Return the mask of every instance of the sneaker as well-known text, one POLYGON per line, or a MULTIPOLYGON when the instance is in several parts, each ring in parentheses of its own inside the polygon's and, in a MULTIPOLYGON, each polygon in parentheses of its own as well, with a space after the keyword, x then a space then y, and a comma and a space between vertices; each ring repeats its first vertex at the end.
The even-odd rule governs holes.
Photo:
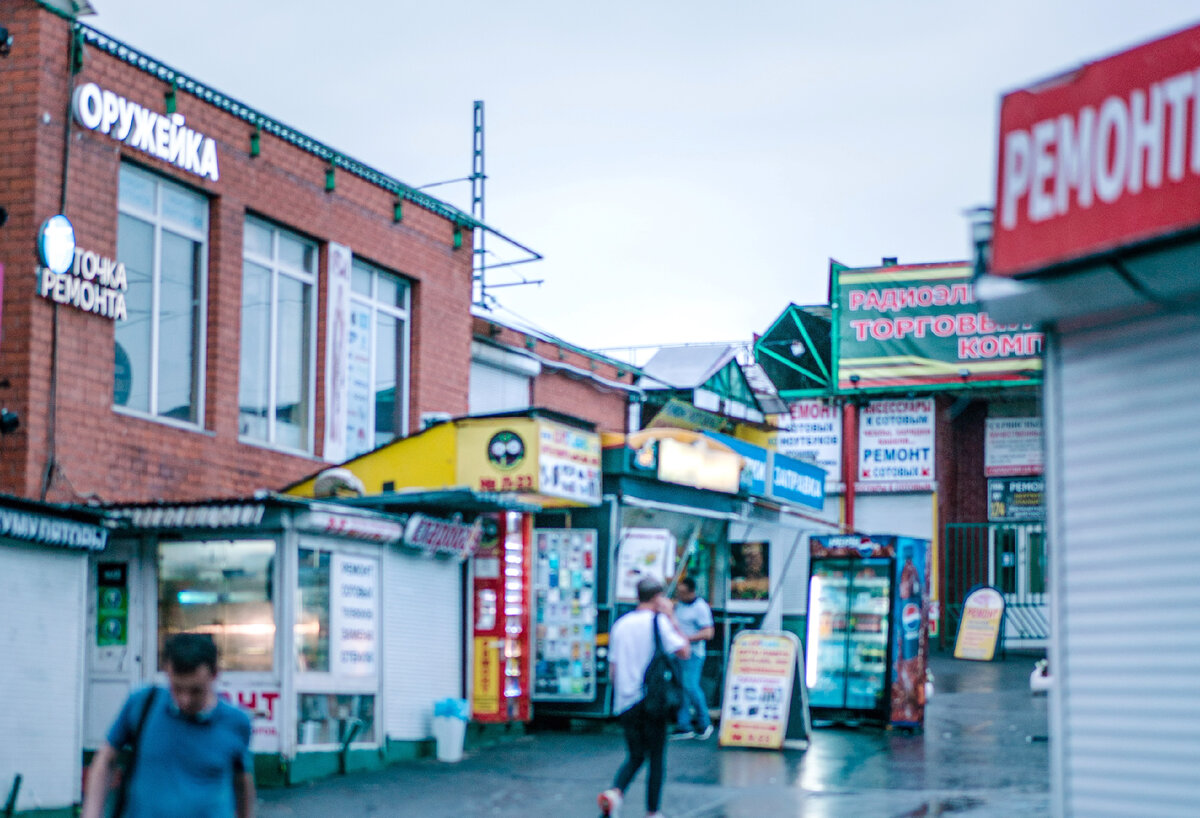
POLYGON ((712 724, 708 724, 699 734, 695 735, 697 739, 702 741, 707 739, 711 737, 714 731, 714 728, 712 724))
POLYGON ((646 818, 664 818, 664 814, 661 812, 646 813, 646 818))
POLYGON ((691 739, 696 737, 696 732, 689 730, 684 730, 673 733, 670 737, 671 740, 684 740, 691 739))
POLYGON ((602 815, 614 818, 618 818, 623 798, 621 791, 615 788, 609 788, 601 793, 598 797, 598 804, 601 810, 602 815))

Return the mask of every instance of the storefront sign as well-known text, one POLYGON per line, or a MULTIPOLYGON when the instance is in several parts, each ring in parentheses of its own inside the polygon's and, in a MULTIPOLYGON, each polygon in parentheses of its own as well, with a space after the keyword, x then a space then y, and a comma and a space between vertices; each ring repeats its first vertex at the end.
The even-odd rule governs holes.
POLYGON ((455 477, 457 484, 485 492, 512 492, 540 496, 529 499, 549 505, 570 506, 598 505, 601 498, 600 439, 597 433, 537 417, 524 418, 470 419, 456 423, 457 453, 455 477))
POLYGON ((101 552, 106 546, 108 531, 99 526, 8 508, 0 508, 0 537, 35 542, 47 545, 101 552))
POLYGON ((482 536, 482 521, 478 520, 470 525, 457 521, 442 520, 418 513, 412 513, 405 527, 402 544, 430 554, 443 554, 462 560, 474 553, 478 547, 482 536))
POLYGON ((887 483, 902 489, 921 490, 934 481, 934 401, 929 399, 871 401, 860 413, 858 482, 863 483, 887 483))
POLYGON ((962 614, 953 654, 955 658, 982 661, 991 661, 994 657, 1000 634, 1005 608, 1004 596, 996 589, 989 586, 982 586, 971 591, 964 602, 962 614))
POLYGON ((726 676, 720 724, 719 743, 721 747, 748 747, 764 749, 782 749, 787 734, 793 687, 798 677, 799 644, 795 635, 788 633, 767 633, 756 631, 742 631, 735 637, 726 676))
POLYGON ((740 482, 740 488, 755 496, 764 497, 768 495, 768 478, 770 473, 768 463, 768 450, 727 435, 706 431, 706 436, 727 447, 742 457, 743 461, 740 482))
POLYGON ((837 480, 842 472, 842 408, 816 399, 796 401, 789 404, 789 412, 777 418, 782 430, 775 437, 775 447, 778 452, 799 460, 814 463, 837 480))
POLYGON ((216 144, 214 140, 185 126, 185 117, 180 113, 160 114, 145 108, 93 83, 88 83, 76 88, 73 98, 72 108, 76 121, 87 129, 107 134, 113 139, 202 177, 218 182, 219 178, 216 144))
POLYGON ((664 584, 673 576, 676 545, 676 540, 669 530, 649 528, 623 528, 618 542, 616 593, 618 601, 637 603, 637 582, 644 578, 652 578, 664 584))
POLYGON ((114 320, 124 320, 128 318, 125 294, 129 286, 125 264, 76 247, 73 226, 64 215, 56 215, 47 220, 40 229, 38 239, 38 252, 41 263, 37 276, 37 293, 44 298, 114 320))
POLYGON ((1029 325, 998 325, 980 309, 972 285, 973 269, 968 263, 953 263, 879 267, 862 270, 834 266, 832 273, 838 308, 837 330, 839 337, 837 366, 838 388, 845 390, 1000 381, 1019 382, 1040 380, 1043 334, 1029 325))
POLYGON ((777 452, 772 452, 770 459, 771 484, 767 495, 772 498, 817 509, 824 509, 826 472, 819 466, 792 458, 777 452))
POLYGON ((1043 474, 1042 426, 1040 418, 1034 417, 1019 418, 987 418, 985 430, 985 475, 989 477, 998 476, 1018 476, 1043 474))
POLYGON ((1006 95, 1001 103, 995 225, 990 273, 1011 277, 1190 228, 1200 222, 1195 203, 1200 197, 1200 143, 1196 137, 1195 111, 1200 109, 1200 25, 1087 65, 1064 75, 1006 95))
MULTIPOLYGON (((352 336, 359 346, 366 344, 369 334, 351 328, 351 251, 347 246, 331 242, 327 246, 327 281, 326 364, 325 381, 326 397, 325 430, 323 455, 327 462, 340 463, 373 447, 373 436, 368 439, 365 420, 370 417, 366 405, 355 406, 356 421, 360 414, 362 422, 356 422, 353 429, 349 426, 350 366, 350 346, 352 336)), ((367 392, 371 391, 367 380, 367 392)))
POLYGON ((557 424, 542 423, 539 429, 539 449, 538 454, 539 476, 538 489, 541 493, 590 505, 598 505, 601 498, 601 459, 600 442, 597 435, 557 424))
POLYGON ((280 704, 281 693, 278 686, 264 685, 245 685, 226 681, 229 677, 222 675, 218 682, 218 695, 228 702, 244 710, 251 716, 252 728, 250 750, 254 753, 278 753, 281 749, 280 704))
POLYGON ((331 671, 338 676, 361 677, 375 675, 378 671, 378 624, 379 620, 378 573, 379 563, 377 559, 358 557, 336 552, 331 556, 331 606, 330 620, 331 640, 331 671))
POLYGON ((662 438, 658 446, 658 479, 669 483, 734 494, 739 492, 741 484, 742 456, 701 440, 689 444, 670 438, 662 438))
POLYGON ((129 520, 132 528, 145 529, 170 528, 229 528, 256 527, 261 524, 265 514, 265 505, 242 505, 159 506, 116 510, 115 513, 129 520))
POLYGON ((993 478, 988 480, 988 518, 990 522, 1016 522, 1045 520, 1045 486, 1043 477, 1028 477, 1026 478, 993 478))
POLYGON ((128 614, 129 606, 128 583, 128 564, 124 562, 99 562, 97 566, 97 623, 96 646, 101 647, 124 646, 128 643, 128 614))
POLYGON ((388 544, 400 542, 405 527, 398 521, 363 517, 319 511, 308 511, 296 516, 294 524, 298 530, 388 544))
POLYGON ((669 399, 649 423, 646 428, 675 428, 704 431, 725 432, 731 430, 734 424, 730 419, 697 407, 685 400, 673 397, 669 399))

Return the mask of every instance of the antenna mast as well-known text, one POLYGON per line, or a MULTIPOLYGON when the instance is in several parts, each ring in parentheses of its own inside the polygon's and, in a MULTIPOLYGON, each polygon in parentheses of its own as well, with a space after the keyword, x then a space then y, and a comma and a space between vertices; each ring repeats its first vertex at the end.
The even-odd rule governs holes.
MULTIPOLYGON (((471 214, 478 226, 485 222, 485 208, 484 204, 486 176, 484 166, 484 101, 474 100, 473 159, 472 173, 470 177, 472 194, 471 214)), ((473 299, 476 306, 486 306, 487 297, 486 272, 487 263, 485 241, 486 233, 481 227, 475 226, 473 238, 473 299)))

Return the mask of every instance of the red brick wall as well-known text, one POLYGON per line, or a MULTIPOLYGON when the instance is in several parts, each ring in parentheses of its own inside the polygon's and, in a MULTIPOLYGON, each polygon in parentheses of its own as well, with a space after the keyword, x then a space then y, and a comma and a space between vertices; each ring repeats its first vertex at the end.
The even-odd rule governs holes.
POLYGON ((557 344, 482 318, 476 318, 474 328, 476 336, 487 341, 538 355, 547 362, 532 386, 531 405, 572 415, 595 423, 599 431, 626 432, 628 391, 607 386, 595 379, 628 385, 634 383, 634 372, 619 362, 573 349, 569 345, 557 344), (572 372, 565 366, 596 376, 592 378, 578 372, 572 372), (554 368, 561 363, 565 368, 554 368))
MULTIPOLYGON (((73 123, 65 214, 75 223, 78 246, 112 257, 116 251, 117 179, 122 158, 210 195, 205 413, 203 430, 186 430, 112 411, 114 332, 110 320, 65 306, 57 306, 58 340, 53 458, 57 466, 48 500, 73 501, 93 496, 106 501, 205 498, 279 487, 319 469, 322 461, 237 441, 243 222, 249 212, 315 239, 321 247, 318 280, 315 418, 316 454, 320 454, 323 429, 326 241, 347 244, 355 254, 412 280, 410 419, 425 411, 467 412, 472 247, 468 230, 461 250, 452 250, 453 224, 413 203, 405 203, 403 222, 393 223, 394 194, 339 170, 334 193, 325 192, 326 162, 263 132, 260 156, 250 157, 251 125, 179 90, 176 106, 190 128, 217 140, 221 179, 214 183, 73 123)), ((0 372, 12 385, 0 391, 0 401, 21 412, 22 430, 0 442, 0 491, 36 498, 50 453, 51 347, 56 306, 35 294, 34 281, 36 228, 59 209, 62 180, 63 128, 73 83, 67 69, 69 23, 20 0, 8 21, 16 42, 0 73, 0 181, 10 213, 10 224, 0 230, 0 260, 6 269, 0 372)), ((78 84, 92 82, 162 114, 168 84, 90 46, 78 84)))

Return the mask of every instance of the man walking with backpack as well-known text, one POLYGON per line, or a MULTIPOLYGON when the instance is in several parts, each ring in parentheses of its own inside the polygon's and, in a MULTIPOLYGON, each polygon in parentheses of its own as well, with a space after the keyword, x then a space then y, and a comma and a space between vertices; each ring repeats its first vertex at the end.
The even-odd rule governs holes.
POLYGON ((123 818, 255 818, 254 762, 250 753, 251 721, 245 712, 217 697, 218 651, 210 636, 183 632, 168 639, 162 652, 169 688, 150 687, 133 693, 128 699, 89 768, 82 818, 100 818, 108 793, 110 772, 122 746, 131 748, 116 812, 123 818))
POLYGON ((651 578, 644 578, 637 583, 638 604, 636 609, 619 618, 610 631, 609 657, 610 671, 614 687, 614 707, 624 731, 628 755, 615 775, 612 787, 601 793, 598 800, 602 813, 607 816, 618 816, 626 789, 644 762, 649 761, 649 777, 647 783, 647 818, 662 818, 659 810, 665 773, 665 749, 668 726, 675 718, 675 713, 653 712, 661 705, 647 706, 646 674, 659 648, 665 654, 684 659, 690 656, 689 642, 681 634, 678 623, 674 620, 672 603, 665 595, 661 583, 651 578))

